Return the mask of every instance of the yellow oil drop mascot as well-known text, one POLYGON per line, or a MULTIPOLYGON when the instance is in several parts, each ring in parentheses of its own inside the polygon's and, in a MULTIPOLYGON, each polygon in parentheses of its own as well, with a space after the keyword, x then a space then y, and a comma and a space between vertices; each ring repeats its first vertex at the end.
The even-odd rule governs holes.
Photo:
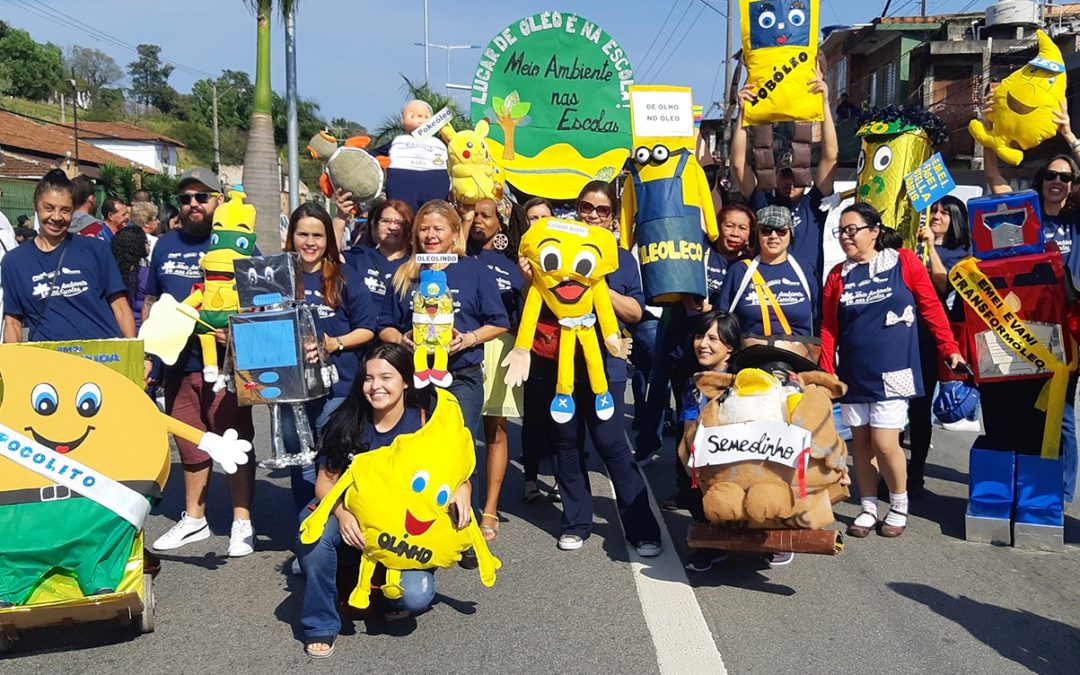
POLYGON ((358 455, 317 508, 301 525, 301 542, 311 544, 319 539, 332 511, 340 499, 359 522, 366 544, 363 550, 358 584, 348 599, 351 606, 363 609, 369 606, 372 575, 378 562, 387 568, 386 582, 381 587, 386 598, 397 599, 403 595, 400 571, 452 566, 460 560, 462 552, 472 547, 477 555, 481 580, 485 586, 493 586, 501 562, 491 554, 475 521, 471 520, 466 528, 457 530, 447 510, 451 495, 468 479, 475 467, 475 452, 472 437, 464 425, 461 410, 453 394, 437 388, 436 407, 429 420, 417 432, 398 436, 391 445, 358 455))
POLYGON ((58 595, 48 589, 53 577, 65 577, 84 597, 118 591, 134 541, 152 504, 160 498, 171 467, 169 432, 197 444, 231 473, 247 460, 251 445, 229 430, 222 436, 203 432, 159 412, 142 388, 108 367, 78 356, 22 345, 0 346, 0 607, 36 602, 39 595, 58 595))
POLYGON ((569 422, 575 414, 574 391, 574 362, 577 343, 581 344, 592 391, 595 395, 595 413, 600 420, 610 419, 614 412, 614 403, 608 389, 603 360, 594 326, 599 324, 605 345, 612 355, 622 358, 625 353, 605 276, 618 269, 617 244, 613 234, 606 229, 553 218, 542 218, 532 225, 520 243, 520 254, 527 259, 533 271, 533 280, 526 297, 521 323, 514 347, 503 362, 506 384, 515 388, 528 378, 530 366, 530 351, 542 307, 546 305, 556 317, 560 326, 556 390, 550 409, 552 418, 559 423, 569 422))
POLYGON ((1012 165, 1019 165, 1024 157, 1024 152, 1057 135, 1057 125, 1054 120, 1054 112, 1060 110, 1066 94, 1066 74, 1061 51, 1047 34, 1041 30, 1037 32, 1039 54, 1025 66, 1006 77, 994 90, 992 96, 992 109, 986 116, 986 123, 976 119, 969 122, 969 131, 977 142, 993 150, 1000 159, 1012 165))

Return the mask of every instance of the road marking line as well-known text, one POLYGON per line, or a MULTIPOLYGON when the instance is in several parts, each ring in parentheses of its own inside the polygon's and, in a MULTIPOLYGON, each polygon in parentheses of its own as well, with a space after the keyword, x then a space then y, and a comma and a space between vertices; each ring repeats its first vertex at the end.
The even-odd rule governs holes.
MULTIPOLYGON (((643 614, 655 648, 659 670, 661 674, 699 672, 720 675, 727 675, 727 670, 678 555, 648 482, 643 476, 651 509, 660 527, 663 552, 658 557, 642 558, 627 541, 627 549, 643 614)), ((612 496, 615 489, 608 478, 612 496)))

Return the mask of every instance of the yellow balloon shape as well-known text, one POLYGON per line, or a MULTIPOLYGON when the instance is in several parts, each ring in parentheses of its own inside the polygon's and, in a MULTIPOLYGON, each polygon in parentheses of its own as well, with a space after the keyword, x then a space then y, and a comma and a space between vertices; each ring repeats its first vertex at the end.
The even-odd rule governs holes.
POLYGON ((1066 75, 1061 51, 1047 34, 1038 30, 1039 55, 1025 66, 1009 75, 995 89, 992 95, 993 109, 986 116, 986 123, 973 119, 969 124, 969 131, 977 142, 993 150, 1000 159, 1012 165, 1018 165, 1023 161, 1024 151, 1035 147, 1056 135, 1058 129, 1053 117, 1054 111, 1059 110, 1066 94, 1066 75))

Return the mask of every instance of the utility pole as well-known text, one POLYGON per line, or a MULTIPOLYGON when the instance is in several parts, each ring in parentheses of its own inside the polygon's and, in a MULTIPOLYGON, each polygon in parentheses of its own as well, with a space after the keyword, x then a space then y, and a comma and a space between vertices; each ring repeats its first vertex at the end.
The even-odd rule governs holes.
POLYGON ((926 0, 921 0, 920 7, 921 5, 921 17, 925 18, 926 16, 926 0))
POLYGON ((290 213, 299 207, 299 166, 298 136, 297 85, 295 41, 295 3, 285 19, 286 83, 287 146, 288 156, 288 204, 290 213))
POLYGON ((413 45, 425 47, 425 54, 429 48, 445 49, 447 54, 446 57, 447 61, 446 66, 446 78, 444 84, 449 95, 451 89, 462 89, 471 90, 471 86, 453 85, 450 81, 450 56, 452 51, 464 49, 481 49, 481 45, 448 45, 432 43, 429 44, 417 42, 413 45))
POLYGON ((424 0, 423 8, 424 14, 424 63, 425 85, 429 84, 430 80, 429 65, 430 67, 429 52, 429 33, 428 10, 428 0, 424 0))
POLYGON ((211 80, 212 98, 212 127, 213 149, 213 164, 211 168, 212 172, 217 176, 220 172, 220 154, 219 133, 218 110, 218 94, 215 80, 211 80))
POLYGON ((73 96, 72 100, 73 106, 74 134, 75 164, 76 172, 79 173, 79 146, 78 123, 78 117, 77 113, 78 103, 78 96, 76 86, 76 80, 72 79, 68 81, 70 82, 73 92, 73 96))

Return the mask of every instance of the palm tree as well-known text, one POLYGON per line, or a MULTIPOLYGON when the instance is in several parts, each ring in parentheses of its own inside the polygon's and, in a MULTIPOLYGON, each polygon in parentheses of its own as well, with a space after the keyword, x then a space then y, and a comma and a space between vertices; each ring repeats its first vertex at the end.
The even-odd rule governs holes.
MULTIPOLYGON (((249 202, 257 208, 256 231, 260 248, 263 252, 276 252, 280 250, 280 238, 279 221, 281 210, 280 196, 281 190, 277 151, 274 140, 274 127, 272 117, 272 97, 270 77, 271 37, 270 24, 274 0, 244 0, 254 12, 257 23, 257 55, 252 114, 244 162, 243 183, 249 202)), ((292 11, 298 0, 278 0, 277 5, 283 16, 292 11)))
MULTIPOLYGON (((453 114, 451 124, 456 131, 465 128, 471 128, 466 117, 461 111, 457 103, 452 97, 438 93, 432 90, 428 84, 416 84, 405 75, 401 74, 404 84, 403 89, 409 100, 420 100, 430 104, 434 113, 444 108, 449 108, 453 114)), ((372 134, 372 146, 377 147, 389 142, 395 137, 405 133, 399 116, 387 116, 372 134)))

